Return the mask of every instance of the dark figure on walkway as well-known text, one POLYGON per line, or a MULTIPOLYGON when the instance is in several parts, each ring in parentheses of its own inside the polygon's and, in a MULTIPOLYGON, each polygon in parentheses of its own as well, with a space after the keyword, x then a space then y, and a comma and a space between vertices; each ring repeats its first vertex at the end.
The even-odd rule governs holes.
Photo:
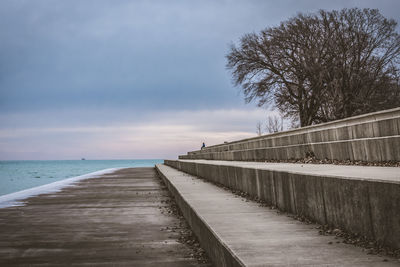
POLYGON ((205 143, 203 142, 201 149, 205 148, 205 143))

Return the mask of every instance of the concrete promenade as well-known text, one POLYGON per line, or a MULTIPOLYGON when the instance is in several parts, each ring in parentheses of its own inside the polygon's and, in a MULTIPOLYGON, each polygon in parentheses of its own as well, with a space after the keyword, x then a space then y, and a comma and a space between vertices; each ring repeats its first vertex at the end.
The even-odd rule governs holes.
POLYGON ((234 190, 239 190, 264 201, 269 205, 274 206, 283 211, 303 217, 322 224, 337 228, 375 240, 380 244, 395 249, 400 249, 400 167, 392 167, 349 166, 314 164, 272 163, 198 160, 165 160, 165 164, 187 173, 221 184, 234 190))
POLYGON ((340 239, 333 236, 319 235, 315 225, 302 223, 268 208, 259 206, 259 204, 237 196, 228 191, 190 175, 162 164, 156 166, 176 200, 193 231, 199 236, 200 242, 217 266, 400 266, 400 261, 368 254, 360 248, 342 243, 340 239))
POLYGON ((179 234, 179 219, 165 211, 166 206, 165 201, 170 199, 167 190, 161 185, 154 168, 133 168, 123 169, 111 174, 104 175, 99 178, 83 180, 72 187, 68 187, 59 192, 29 198, 25 206, 5 208, 0 209, 0 266, 165 266, 207 266, 198 264, 196 259, 190 257, 191 251, 189 247, 178 242, 179 234), (176 232, 164 230, 168 228, 176 227, 176 232))

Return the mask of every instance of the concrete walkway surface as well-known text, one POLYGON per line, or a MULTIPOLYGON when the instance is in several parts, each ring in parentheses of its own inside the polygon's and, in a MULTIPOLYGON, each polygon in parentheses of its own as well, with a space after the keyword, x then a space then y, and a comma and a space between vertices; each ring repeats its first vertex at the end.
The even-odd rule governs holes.
MULTIPOLYGON (((400 262, 395 259, 369 255, 359 247, 342 243, 333 236, 324 236, 319 234, 316 225, 302 223, 267 207, 262 207, 257 202, 248 201, 212 184, 193 176, 161 164, 156 167, 172 192, 185 217, 189 222, 195 234, 199 235, 200 242, 217 266, 400 266, 400 262)), ((358 169, 353 167, 341 166, 334 166, 329 170, 326 166, 316 165, 306 167, 294 166, 293 171, 299 171, 303 168, 310 172, 324 171, 338 174, 342 167, 349 169, 358 169)), ((262 163, 230 162, 212 162, 216 164, 238 164, 265 167, 262 163)), ((283 164, 265 164, 266 167, 282 168, 283 164)), ((377 172, 371 171, 369 178, 380 177, 377 172)), ((389 177, 396 178, 389 167, 389 177)))
POLYGON ((192 252, 187 246, 178 242, 180 226, 179 219, 165 211, 166 206, 165 202, 170 199, 167 190, 162 186, 154 168, 132 168, 121 170, 98 178, 82 180, 71 187, 65 188, 61 191, 29 198, 25 206, 4 208, 0 210, 0 266, 172 266, 209 266, 198 264, 196 259, 190 256, 192 252), (167 227, 176 229, 176 231, 166 231, 167 227))

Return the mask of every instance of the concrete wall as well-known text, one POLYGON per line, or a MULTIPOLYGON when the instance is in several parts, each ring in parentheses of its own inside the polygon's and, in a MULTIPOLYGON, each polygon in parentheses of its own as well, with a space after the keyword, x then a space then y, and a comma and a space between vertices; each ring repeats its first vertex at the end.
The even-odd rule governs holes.
POLYGON ((317 222, 340 228, 350 232, 359 234, 378 241, 379 243, 400 250, 400 182, 374 181, 359 180, 351 178, 342 178, 326 176, 303 175, 286 172, 228 166, 189 162, 165 160, 165 164, 190 174, 215 182, 222 184, 232 189, 243 191, 254 197, 258 197, 269 204, 277 207, 283 211, 306 217, 317 222))
POLYGON ((364 138, 370 138, 374 137, 400 135, 400 108, 394 109, 386 110, 352 117, 344 119, 316 125, 309 126, 262 136, 235 141, 225 144, 221 144, 207 147, 201 150, 190 152, 187 154, 192 154, 206 152, 218 152, 239 149, 244 149, 255 148, 259 145, 264 146, 268 145, 268 141, 272 145, 282 145, 318 142, 364 138))
POLYGON ((242 160, 295 159, 304 158, 307 152, 313 152, 317 158, 321 159, 354 160, 377 161, 389 161, 393 160, 398 161, 400 157, 398 149, 400 134, 400 108, 383 111, 318 125, 306 127, 250 139, 240 140, 235 142, 209 147, 199 151, 188 152, 188 155, 180 156, 179 159, 208 159, 231 160, 242 160))
POLYGON ((400 161, 400 135, 395 136, 349 140, 314 143, 270 147, 241 150, 236 150, 220 152, 214 152, 188 155, 178 157, 181 159, 197 159, 220 160, 249 161, 278 160, 301 159, 306 157, 308 153, 312 152, 317 159, 331 159, 342 160, 365 161, 375 162, 384 161, 400 161))

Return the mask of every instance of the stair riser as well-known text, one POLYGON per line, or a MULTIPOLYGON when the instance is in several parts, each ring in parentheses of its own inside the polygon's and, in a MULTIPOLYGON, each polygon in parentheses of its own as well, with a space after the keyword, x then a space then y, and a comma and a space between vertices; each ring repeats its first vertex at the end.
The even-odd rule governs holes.
POLYGON ((344 141, 295 145, 283 147, 279 147, 255 149, 210 153, 194 154, 178 157, 181 159, 197 159, 220 160, 249 161, 278 160, 303 159, 308 156, 311 151, 317 159, 344 160, 377 162, 388 161, 400 161, 400 135, 397 136, 344 141))
POLYGON ((287 134, 286 136, 268 137, 261 139, 253 140, 227 145, 222 145, 215 147, 206 148, 200 151, 189 152, 188 155, 205 153, 231 151, 236 150, 253 149, 279 146, 298 145, 303 144, 323 142, 342 141, 355 139, 368 138, 393 136, 400 135, 400 117, 388 119, 380 121, 375 121, 354 125, 328 129, 318 130, 309 129, 309 132, 295 134, 297 133, 287 134))

